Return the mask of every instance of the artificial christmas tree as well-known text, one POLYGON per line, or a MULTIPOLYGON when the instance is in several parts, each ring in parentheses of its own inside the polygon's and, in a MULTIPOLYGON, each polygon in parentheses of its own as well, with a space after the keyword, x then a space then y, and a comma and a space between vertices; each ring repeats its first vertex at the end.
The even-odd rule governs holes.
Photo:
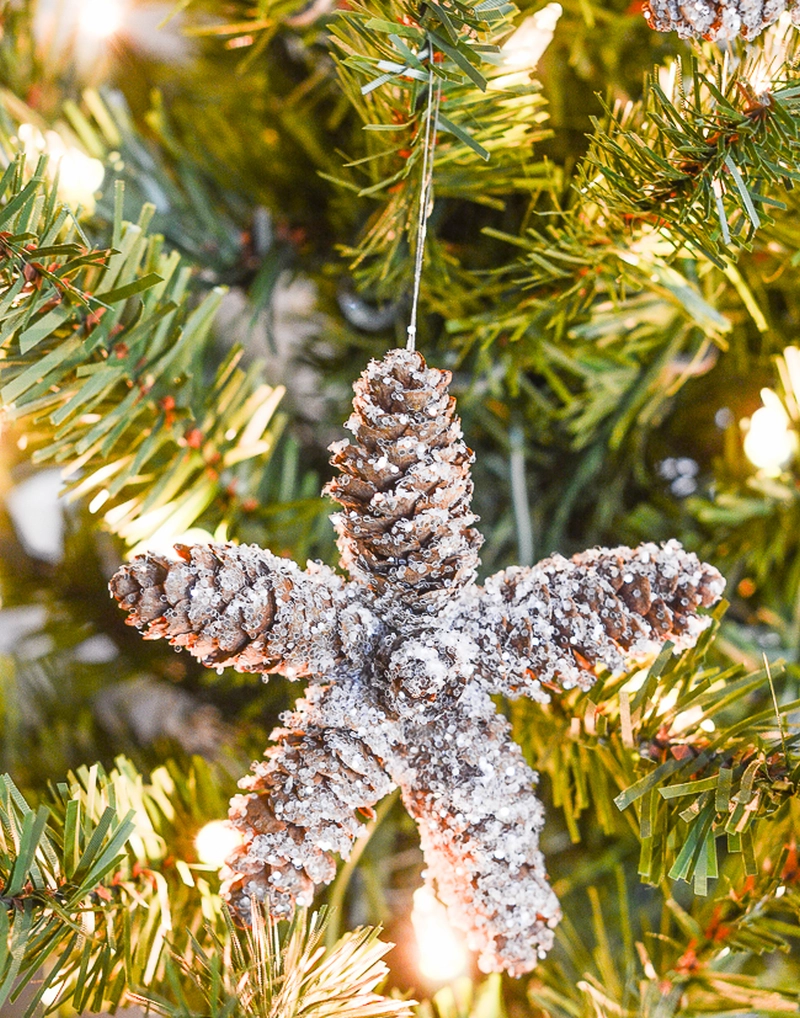
MULTIPOLYGON (((280 678, 263 687, 224 664, 274 668, 291 629, 305 647, 320 613, 330 612, 333 666, 345 635, 333 625, 342 591, 364 586, 385 617, 430 604, 435 633, 455 589, 476 599, 485 690, 431 722, 430 741, 483 727, 491 750, 520 762, 519 787, 492 790, 487 810, 510 819, 466 904, 464 875, 434 861, 436 879, 463 927, 489 929, 492 957, 520 973, 541 945, 525 925, 504 943, 491 873, 506 881, 531 768, 538 771, 547 824, 525 827, 526 845, 538 838, 562 915, 551 950, 530 975, 469 979, 419 1005, 421 1015, 782 1013, 796 1009, 797 865, 797 562, 792 433, 798 417, 788 368, 799 319, 795 182, 798 164, 796 34, 787 11, 756 38, 687 44, 653 31, 628 4, 576 0, 541 8, 498 3, 243 4, 201 0, 178 6, 157 37, 144 0, 95 17, 90 1, 4 3, 0 59, 0 313, 3 491, 18 490, 2 527, 0 638, 3 710, 0 869, 4 897, 0 1007, 95 1009, 149 998, 164 1015, 302 1013, 407 1014, 410 1005, 377 989, 379 944, 349 927, 386 924, 394 988, 431 996, 411 957, 408 916, 423 864, 417 831, 391 797, 359 821, 335 806, 357 780, 376 803, 389 779, 352 737, 331 743, 327 706, 312 692, 253 779, 252 792, 303 822, 293 784, 318 778, 352 853, 332 882, 324 958, 317 920, 236 929, 227 919, 207 844, 240 775, 295 697, 280 678), (470 507, 467 453, 448 425, 420 441, 453 483, 445 515, 421 505, 429 536, 408 536, 418 570, 394 561, 385 536, 409 517, 399 499, 380 502, 388 463, 361 470, 355 445, 337 451, 344 579, 338 575, 322 487, 352 382, 366 361, 404 343, 409 317, 428 362, 447 368, 475 456, 470 507), (690 648, 666 592, 632 588, 610 603, 686 645, 633 663, 605 656, 632 636, 618 628, 580 631, 566 690, 544 702, 526 697, 551 659, 530 641, 543 602, 565 582, 606 584, 605 557, 582 549, 645 544, 653 583, 673 561, 723 567, 728 598, 690 648), (106 601, 106 583, 132 550, 153 576, 125 591, 157 634, 178 636, 223 674, 132 635, 106 601), (56 467, 74 498, 47 506, 58 533, 43 541, 44 516, 20 523, 27 477, 56 467), (289 272, 317 299, 295 335, 279 312, 289 272), (760 391, 768 388, 782 456, 765 467, 747 458, 765 431, 760 391), (181 593, 209 577, 214 616, 195 629, 181 593), (254 607, 236 580, 248 555, 266 593, 254 607), (164 549, 206 542, 217 548, 167 567, 164 549), (473 513, 481 517, 483 573, 471 587, 477 547, 473 513), (173 617, 150 594, 168 574, 173 617), (298 611, 281 619, 273 579, 298 611), (230 349, 231 307, 245 350, 230 349), (180 739, 210 717, 209 738, 180 739), (326 563, 305 574, 291 563, 312 558, 326 563), (262 635, 283 625, 271 650, 262 635), (290 366, 305 360, 302 388, 290 366)), ((412 756, 422 794, 403 791, 433 860, 443 832, 428 793, 451 799, 459 785, 412 756)), ((396 692, 433 681, 415 630, 397 650, 406 665, 364 660, 396 692)), ((367 450, 372 437, 366 389, 354 423, 367 450)), ((408 446, 397 465, 413 501, 419 491, 408 446)), ((256 848, 244 845, 250 880, 270 879, 256 848)), ((453 758, 475 788, 482 757, 453 758)), ((745 34, 779 13, 761 8, 745 34)), ((247 829, 256 799, 239 802, 247 829)), ((323 857, 310 880, 334 874, 323 857)), ((276 862, 287 883, 302 871, 276 862)))

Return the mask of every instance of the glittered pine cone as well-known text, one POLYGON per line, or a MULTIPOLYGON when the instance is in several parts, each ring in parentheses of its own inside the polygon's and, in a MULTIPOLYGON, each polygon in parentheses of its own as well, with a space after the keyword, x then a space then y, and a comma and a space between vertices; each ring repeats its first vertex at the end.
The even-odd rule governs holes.
POLYGON ((474 456, 464 443, 454 398, 448 395, 451 372, 429 368, 418 352, 391 350, 381 361, 372 361, 355 386, 354 412, 345 426, 353 432, 356 440, 333 443, 331 462, 342 474, 327 485, 326 492, 344 507, 334 518, 342 563, 354 580, 364 584, 386 603, 398 603, 416 613, 436 612, 461 587, 474 580, 482 537, 472 525, 478 518, 469 510, 473 488, 469 469, 474 456))
POLYGON ((176 546, 177 560, 150 552, 121 567, 110 582, 111 593, 129 614, 125 622, 142 630, 145 639, 165 638, 176 647, 184 648, 208 667, 235 667, 238 671, 280 672, 291 677, 332 666, 340 657, 336 623, 328 626, 325 638, 314 636, 313 624, 337 618, 343 581, 328 568, 314 563, 303 573, 293 562, 276 556, 258 546, 206 545, 176 546))
MULTIPOLYGON (((253 774, 239 783, 247 792, 232 799, 229 818, 243 836, 243 844, 228 858, 223 877, 222 893, 242 915, 250 915, 250 898, 268 899, 272 916, 290 916, 296 906, 310 906, 316 885, 330 882, 337 872, 333 852, 345 860, 366 819, 374 815, 370 807, 391 791, 392 783, 381 765, 358 738, 346 730, 319 727, 308 723, 307 701, 299 701, 299 710, 283 717, 290 727, 273 731, 271 738, 278 743, 267 751, 265 761, 253 764, 253 774)), ((316 690, 317 697, 324 700, 324 692, 316 690)))
POLYGON ((739 36, 750 41, 776 21, 785 10, 791 10, 793 21, 797 24, 800 8, 791 0, 706 0, 645 0, 644 14, 651 28, 660 32, 676 31, 681 38, 703 38, 709 40, 729 40, 739 36))

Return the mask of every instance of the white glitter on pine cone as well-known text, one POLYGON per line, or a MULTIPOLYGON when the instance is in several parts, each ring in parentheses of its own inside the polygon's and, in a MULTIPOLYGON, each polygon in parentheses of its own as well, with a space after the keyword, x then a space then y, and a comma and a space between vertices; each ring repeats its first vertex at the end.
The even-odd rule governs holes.
POLYGON ((800 23, 800 6, 789 0, 711 0, 645 0, 644 13, 650 27, 659 32, 676 31, 681 38, 702 38, 713 41, 727 41, 739 36, 751 41, 779 18, 784 11, 790 11, 794 24, 800 23))
POLYGON ((316 885, 333 880, 336 855, 346 859, 373 807, 394 787, 400 787, 406 808, 418 823, 427 868, 424 874, 479 957, 483 971, 529 972, 551 947, 560 912, 538 844, 545 813, 534 791, 537 780, 489 697, 494 692, 546 701, 553 689, 590 688, 596 664, 615 670, 656 651, 669 639, 679 648, 692 646, 710 620, 696 612, 718 600, 725 585, 721 575, 675 543, 589 551, 570 559, 555 555, 533 568, 510 568, 475 586, 480 539, 471 510, 471 459, 448 391, 449 373, 428 368, 420 354, 396 350, 371 363, 356 386, 354 412, 348 423, 356 442, 334 444, 333 461, 343 473, 327 489, 344 507, 335 519, 347 581, 313 562, 305 570, 254 546, 199 546, 181 550, 181 563, 148 554, 135 560, 112 579, 112 591, 146 638, 165 637, 211 666, 310 677, 305 695, 272 734, 273 743, 231 804, 230 818, 244 838, 224 869, 224 892, 244 916, 253 897, 267 900, 274 915, 289 915, 296 905, 310 905, 316 885))

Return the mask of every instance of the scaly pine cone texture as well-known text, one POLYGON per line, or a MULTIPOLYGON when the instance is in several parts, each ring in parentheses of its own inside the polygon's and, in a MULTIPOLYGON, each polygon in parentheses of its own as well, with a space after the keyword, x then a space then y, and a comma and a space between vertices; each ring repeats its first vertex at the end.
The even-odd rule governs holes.
POLYGON ((293 676, 311 674, 332 664, 340 654, 334 628, 327 625, 328 640, 322 639, 317 627, 336 616, 343 583, 329 568, 316 565, 302 573, 295 564, 254 546, 179 546, 175 548, 179 561, 148 553, 120 569, 110 581, 111 593, 129 613, 128 623, 144 630, 144 639, 166 638, 175 646, 186 649, 208 667, 235 667, 238 671, 280 672, 293 676))
POLYGON ((354 444, 345 440, 332 446, 332 463, 342 474, 327 485, 326 492, 344 507, 334 518, 342 563, 355 581, 417 613, 437 611, 461 587, 474 580, 482 537, 472 526, 477 517, 469 510, 473 487, 469 470, 474 455, 464 444, 459 420, 455 415, 455 399, 447 393, 451 373, 428 368, 420 353, 394 349, 381 361, 373 361, 355 386, 354 411, 345 426, 356 436, 354 444))
POLYGON ((274 915, 287 915, 335 874, 334 853, 345 859, 373 807, 393 786, 401 789, 404 803, 418 824, 427 867, 424 875, 478 955, 481 969, 521 975, 551 948, 560 911, 538 843, 545 812, 535 793, 536 779, 490 698, 495 692, 547 701, 551 691, 592 685, 598 664, 616 671, 659 650, 668 639, 681 648, 693 645, 711 620, 697 611, 720 599, 723 577, 675 543, 588 551, 569 560, 555 555, 533 568, 511 568, 475 585, 480 539, 470 507, 472 454, 464 444, 449 389, 450 373, 428 368, 418 353, 396 350, 369 365, 356 386, 354 412, 348 423, 356 441, 331 447, 340 475, 326 489, 344 508, 334 519, 347 580, 312 562, 304 569, 254 546, 177 547, 177 561, 149 553, 120 568, 110 588, 146 639, 164 637, 210 666, 311 678, 305 695, 272 735, 273 743, 231 804, 230 819, 244 837, 223 871, 223 892, 244 917, 254 898, 267 900, 274 915))
POLYGON ((676 31, 680 38, 701 38, 713 41, 725 41, 740 36, 747 40, 752 40, 778 19, 785 10, 790 10, 793 23, 797 24, 800 19, 800 8, 790 0, 721 0, 646 0, 643 11, 650 27, 659 32, 676 31))

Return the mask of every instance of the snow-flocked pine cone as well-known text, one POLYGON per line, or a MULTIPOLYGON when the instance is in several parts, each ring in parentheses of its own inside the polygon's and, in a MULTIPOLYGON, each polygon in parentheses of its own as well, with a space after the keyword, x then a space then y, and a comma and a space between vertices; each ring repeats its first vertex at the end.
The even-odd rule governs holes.
POLYGON ((372 361, 355 386, 354 411, 345 426, 355 434, 354 443, 344 440, 331 446, 332 463, 341 473, 327 485, 326 492, 344 507, 334 518, 342 563, 352 578, 376 593, 417 614, 437 612, 462 587, 474 580, 482 537, 472 526, 477 517, 469 510, 473 487, 469 469, 474 457, 463 441, 459 418, 455 414, 455 399, 448 394, 451 372, 427 367, 420 353, 397 349, 389 352, 381 361, 372 361))
POLYGON ((343 581, 327 567, 313 564, 303 573, 294 563, 255 546, 196 545, 191 548, 179 545, 175 548, 180 557, 178 561, 150 552, 121 567, 110 582, 111 592, 129 614, 126 622, 142 630, 145 639, 167 638, 172 645, 184 648, 208 667, 233 667, 242 672, 281 672, 294 678, 329 668, 341 655, 335 619, 342 599, 343 581))
POLYGON ((538 843, 545 813, 534 791, 536 779, 490 699, 493 692, 547 699, 549 691, 593 684, 596 665, 621 670, 631 660, 657 652, 668 639, 679 648, 693 646, 710 620, 697 612, 718 600, 725 585, 721 575, 675 543, 588 551, 569 560, 556 555, 531 568, 510 568, 477 587, 474 582, 480 539, 470 507, 472 454, 464 444, 445 372, 428 368, 418 353, 396 350, 369 365, 356 386, 351 443, 336 443, 333 460, 342 473, 327 489, 344 507, 335 520, 347 583, 326 567, 310 562, 305 570, 254 546, 180 546, 178 562, 149 553, 122 567, 111 582, 112 592, 146 638, 164 637, 211 666, 311 677, 306 695, 273 734, 274 743, 231 804, 231 821, 245 839, 224 870, 223 891, 245 917, 253 897, 268 900, 272 914, 285 915, 335 875, 334 853, 345 859, 371 808, 393 785, 400 786, 406 806, 419 825, 428 882, 434 885, 456 926, 464 930, 485 971, 527 972, 550 947, 560 912, 538 843))
POLYGON ((559 902, 547 880, 546 862, 539 846, 539 836, 545 821, 544 806, 535 793, 538 777, 526 763, 518 745, 512 740, 509 721, 497 713, 490 696, 474 683, 450 709, 422 724, 407 723, 404 738, 397 746, 393 769, 401 762, 413 768, 414 783, 402 782, 403 803, 417 822, 426 864, 424 879, 447 907, 451 924, 466 933, 468 947, 479 953, 478 965, 484 971, 506 971, 514 977, 532 970, 553 946, 554 929, 561 917, 559 902))
POLYGON ((621 671, 628 662, 656 654, 668 639, 678 650, 693 646, 712 618, 698 615, 696 609, 713 605, 721 597, 725 583, 719 573, 673 540, 661 546, 649 542, 635 548, 593 549, 567 559, 557 554, 530 568, 512 567, 489 578, 484 589, 475 588, 465 594, 459 626, 478 644, 477 669, 490 689, 511 697, 523 695, 542 701, 549 699, 546 688, 590 688, 596 680, 595 665, 621 671))
POLYGON ((244 842, 227 861, 224 873, 223 893, 242 916, 249 916, 251 897, 269 900, 271 914, 280 917, 291 916, 295 906, 310 906, 317 885, 330 882, 337 872, 333 852, 345 859, 363 826, 357 815, 365 819, 372 814, 371 807, 394 787, 383 766, 357 736, 346 730, 316 725, 309 719, 323 720, 325 689, 315 686, 311 698, 321 700, 320 707, 302 699, 295 710, 281 719, 290 727, 273 731, 271 737, 277 743, 265 752, 266 761, 253 764, 253 774, 239 783, 248 794, 236 796, 231 803, 230 820, 243 836, 244 842))
POLYGON ((790 10, 793 22, 797 24, 800 19, 800 7, 790 0, 713 0, 645 0, 644 13, 650 27, 659 32, 676 31, 681 38, 702 38, 713 41, 730 40, 738 36, 750 41, 776 21, 785 10, 790 10))

